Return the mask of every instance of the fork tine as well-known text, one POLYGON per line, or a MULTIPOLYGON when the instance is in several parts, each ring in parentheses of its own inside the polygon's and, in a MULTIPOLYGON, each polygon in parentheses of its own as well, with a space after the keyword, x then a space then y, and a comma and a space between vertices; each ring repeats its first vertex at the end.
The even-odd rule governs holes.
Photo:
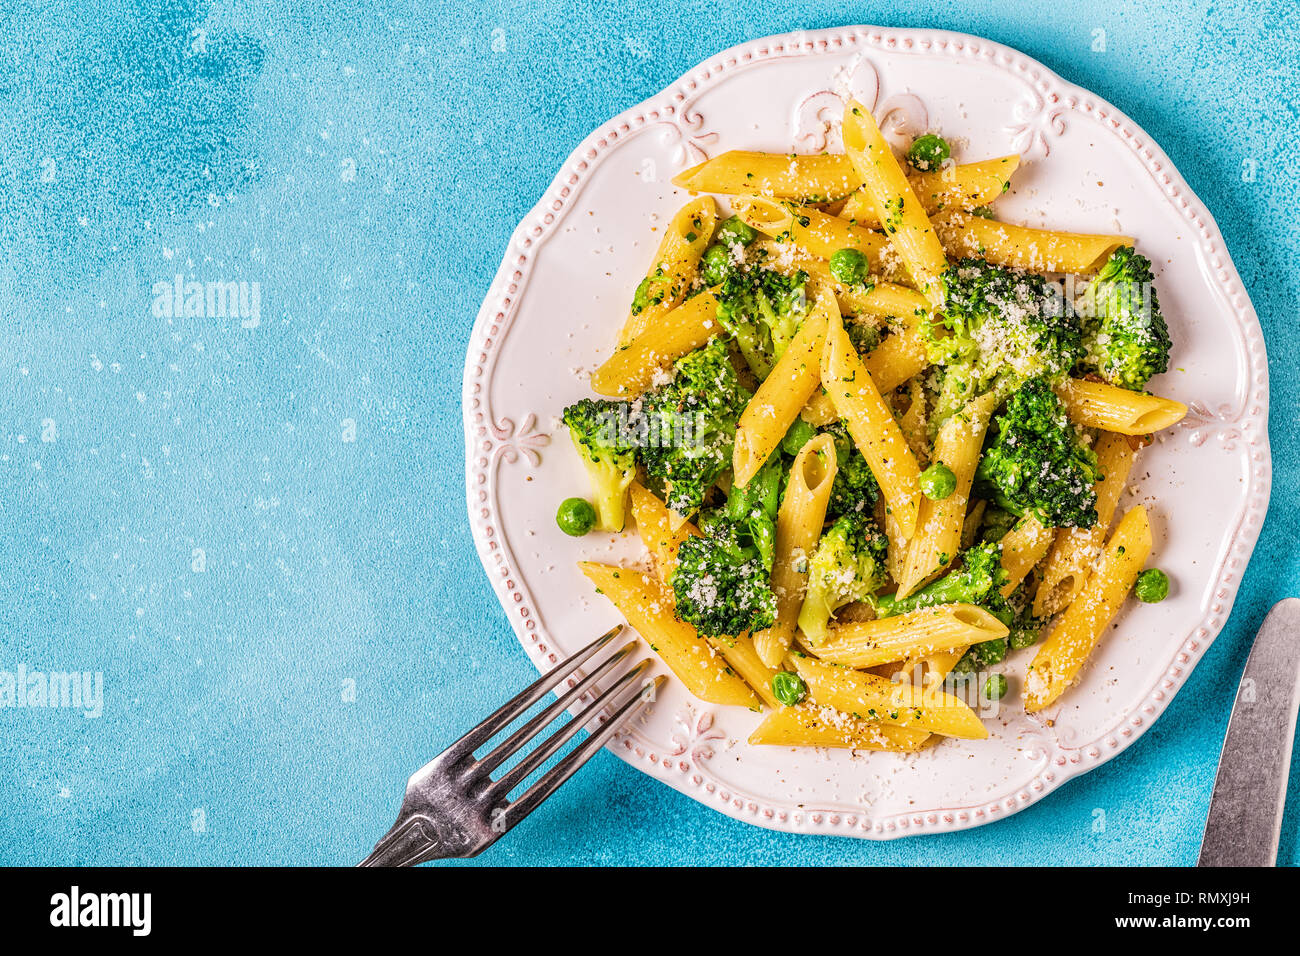
MULTIPOLYGON (((643 689, 618 709, 609 720, 593 733, 579 746, 506 808, 503 815, 503 822, 506 829, 511 828, 522 820, 580 769, 626 722, 632 711, 653 697, 643 689)), ((667 679, 662 675, 654 679, 652 686, 656 691, 667 679)))
POLYGON ((490 739, 524 713, 534 704, 548 693, 574 670, 608 643, 623 630, 623 625, 619 624, 544 675, 505 704, 447 748, 442 755, 442 759, 454 762, 471 755, 474 750, 490 739))
POLYGON ((589 705, 498 780, 492 781, 485 791, 492 800, 504 800, 512 790, 559 750, 593 719, 597 713, 619 696, 631 681, 636 679, 651 663, 649 659, 643 659, 589 705))
POLYGON ((606 673, 616 664, 638 647, 638 641, 632 641, 607 658, 598 666, 543 711, 531 719, 485 756, 472 764, 472 775, 476 778, 488 775, 502 763, 516 753, 585 693, 606 673))

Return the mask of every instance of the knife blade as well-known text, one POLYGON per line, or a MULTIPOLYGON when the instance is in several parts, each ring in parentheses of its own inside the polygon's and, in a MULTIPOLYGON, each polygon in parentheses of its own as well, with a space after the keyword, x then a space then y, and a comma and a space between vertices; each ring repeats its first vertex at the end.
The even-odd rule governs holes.
POLYGON ((1300 693, 1300 598, 1288 598, 1275 605, 1266 617, 1254 641, 1237 694, 1218 767, 1198 866, 1274 866, 1277 856, 1300 693))

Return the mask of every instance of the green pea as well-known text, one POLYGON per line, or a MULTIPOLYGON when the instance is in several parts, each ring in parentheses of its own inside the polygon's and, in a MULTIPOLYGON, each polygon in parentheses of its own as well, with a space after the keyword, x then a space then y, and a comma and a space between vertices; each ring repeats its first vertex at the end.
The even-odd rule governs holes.
POLYGON ((1004 674, 996 674, 987 678, 984 687, 984 696, 989 700, 998 700, 1004 696, 1008 690, 1008 681, 1004 674))
POLYGON ((806 684, 798 674, 787 671, 780 671, 771 677, 771 687, 773 694, 779 702, 786 706, 794 706, 804 699, 808 690, 806 684))
POLYGON ((923 494, 931 500, 942 500, 952 495, 956 488, 956 476, 950 468, 941 462, 935 462, 925 469, 920 476, 920 484, 923 494))
POLYGON ((702 258, 701 267, 701 275, 707 285, 712 286, 722 283, 725 279, 732 266, 731 253, 725 244, 715 243, 706 250, 702 258))
POLYGON ((591 531, 596 524, 597 516, 595 509, 587 500, 577 497, 571 497, 563 501, 557 511, 556 519, 558 527, 565 533, 575 537, 584 535, 591 531))
POLYGON ((747 246, 757 238, 758 232, 736 216, 732 216, 719 225, 715 241, 726 245, 733 246, 737 243, 747 246))
POLYGON ((924 134, 913 142, 907 153, 907 159, 912 166, 921 171, 929 171, 938 169, 951 155, 951 149, 948 143, 940 136, 933 134, 924 134))
POLYGON ((1139 574, 1134 586, 1135 596, 1144 603, 1157 603, 1163 600, 1168 596, 1170 585, 1168 576, 1160 569, 1153 568, 1145 570, 1139 574))
POLYGON ((834 278, 845 285, 856 285, 865 281, 869 274, 869 261, 863 253, 855 249, 849 248, 842 248, 832 254, 829 260, 829 268, 834 278))

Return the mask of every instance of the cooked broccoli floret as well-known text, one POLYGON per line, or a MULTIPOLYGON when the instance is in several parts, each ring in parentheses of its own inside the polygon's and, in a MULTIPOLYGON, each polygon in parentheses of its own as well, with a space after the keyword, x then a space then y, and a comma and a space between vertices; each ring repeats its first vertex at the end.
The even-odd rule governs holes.
POLYGON ((986 507, 979 526, 979 539, 984 542, 999 542, 1021 520, 1019 516, 990 504, 986 507))
POLYGON ((837 609, 850 602, 865 600, 883 585, 888 577, 886 569, 887 540, 869 516, 857 512, 842 516, 823 534, 813 555, 809 560, 809 574, 806 594, 798 618, 798 625, 813 646, 826 640, 828 622, 837 609))
POLYGON ((772 565, 775 546, 775 521, 777 516, 784 473, 783 463, 780 455, 774 455, 745 486, 737 486, 733 484, 722 512, 725 519, 742 525, 749 538, 758 549, 765 566, 770 570, 772 565))
POLYGON ((931 360, 943 368, 940 393, 930 427, 935 430, 974 397, 993 390, 1003 398, 1030 377, 1060 378, 1076 364, 1082 346, 1078 317, 1068 308, 1062 295, 1043 276, 992 265, 980 259, 966 258, 943 273, 945 300, 943 310, 933 322, 921 324, 931 360))
POLYGON ((760 380, 766 378, 794 337, 806 310, 805 289, 807 275, 801 271, 789 276, 756 264, 746 270, 736 269, 727 273, 718 293, 718 321, 734 335, 741 352, 750 368, 760 380))
POLYGON ((957 675, 974 674, 1005 659, 1008 649, 1008 638, 996 638, 971 645, 959 660, 952 666, 952 673, 957 675))
POLYGON ((993 420, 996 435, 980 461, 975 478, 977 493, 996 502, 1003 509, 1019 516, 1032 512, 1046 527, 1092 527, 1097 521, 1095 483, 1101 477, 1095 452, 1080 442, 1080 436, 1049 384, 1044 379, 1031 379, 1013 393, 1004 412, 993 420))
POLYGON ((738 418, 751 394, 741 385, 724 340, 717 337, 707 345, 677 360, 672 380, 648 394, 643 401, 643 413, 651 425, 653 440, 647 441, 642 456, 649 477, 665 484, 667 506, 684 517, 696 511, 720 474, 731 466, 738 418))
POLYGON ((773 454, 752 479, 744 486, 733 485, 728 495, 725 510, 725 515, 733 520, 742 520, 753 514, 761 514, 774 520, 777 514, 781 489, 783 469, 780 454, 773 454))
POLYGON ((1085 371, 1094 372, 1111 385, 1142 391, 1151 377, 1167 370, 1171 343, 1167 325, 1160 311, 1149 260, 1130 247, 1120 247, 1114 251, 1086 290, 1080 309, 1085 324, 1084 353, 1080 364, 1085 371))
POLYGON ((1044 617, 1035 617, 1031 612, 1029 603, 1027 601, 1022 608, 1016 613, 1012 621, 1008 626, 1010 630, 1007 640, 1011 649, 1019 649, 1031 646, 1036 643, 1048 619, 1044 617))
POLYGON ((759 546, 751 537, 747 525, 716 515, 712 520, 702 523, 703 536, 687 538, 677 552, 678 563, 671 579, 678 618, 695 626, 700 633, 711 637, 732 636, 769 626, 776 616, 776 597, 769 584, 770 561, 765 562, 759 546))
POLYGON ((833 435, 836 450, 837 468, 827 509, 827 520, 834 520, 845 514, 854 513, 870 514, 879 495, 879 487, 867 461, 858 449, 842 423, 836 422, 825 429, 833 435))
POLYGON ((985 606, 996 605, 1001 598, 999 590, 1008 580, 1006 571, 1001 566, 1001 544, 979 544, 962 553, 962 566, 907 597, 900 600, 889 594, 876 599, 876 610, 879 617, 895 616, 921 608, 954 603, 965 603, 985 606))
POLYGON ((562 419, 587 471, 598 519, 596 526, 601 530, 614 532, 621 531, 624 525, 627 490, 636 473, 636 443, 627 426, 629 403, 606 400, 584 399, 564 409, 562 419))

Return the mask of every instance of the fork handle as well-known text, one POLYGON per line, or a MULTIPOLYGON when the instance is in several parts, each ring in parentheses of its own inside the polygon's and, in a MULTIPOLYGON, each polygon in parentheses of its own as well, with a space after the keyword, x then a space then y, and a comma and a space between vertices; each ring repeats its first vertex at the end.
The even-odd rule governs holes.
POLYGON ((429 820, 424 817, 416 817, 396 827, 383 837, 369 856, 357 866, 362 867, 396 867, 413 866, 423 862, 455 856, 454 848, 438 834, 429 820))

